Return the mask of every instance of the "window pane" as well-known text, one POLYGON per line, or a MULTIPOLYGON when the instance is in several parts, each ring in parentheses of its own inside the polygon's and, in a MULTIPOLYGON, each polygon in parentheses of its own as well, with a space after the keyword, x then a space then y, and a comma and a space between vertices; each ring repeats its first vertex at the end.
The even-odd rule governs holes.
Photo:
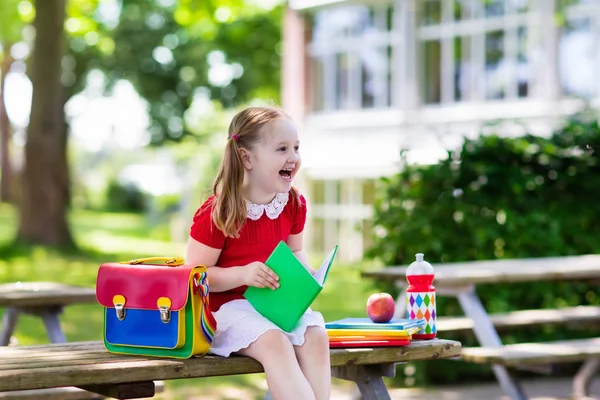
POLYGON ((314 217, 311 222, 312 225, 311 230, 312 248, 316 253, 325 252, 325 233, 324 220, 318 217, 314 217))
POLYGON ((454 20, 457 21, 468 19, 469 19, 469 13, 468 0, 454 0, 453 15, 454 13, 454 20))
POLYGON ((529 62, 527 51, 527 29, 523 27, 518 27, 518 43, 517 66, 517 84, 518 86, 517 91, 518 97, 526 97, 529 92, 529 85, 531 77, 531 66, 529 62))
POLYGON ((393 62, 394 60, 393 55, 393 51, 391 46, 387 46, 387 64, 388 66, 386 80, 387 89, 386 94, 387 94, 386 105, 392 105, 392 93, 393 89, 392 82, 393 76, 392 78, 392 73, 394 66, 393 62))
POLYGON ((441 5, 441 0, 424 0, 422 4, 422 8, 421 25, 433 25, 441 23, 442 10, 441 5))
POLYGON ((335 195, 335 200, 336 204, 341 204, 341 199, 342 189, 341 187, 342 181, 338 180, 334 181, 333 180, 334 190, 333 188, 335 195))
POLYGON ((486 98, 491 99, 497 99, 504 98, 505 94, 507 73, 506 72, 506 61, 504 55, 504 31, 489 32, 485 36, 485 72, 486 98))
POLYGON ((484 5, 485 16, 488 17, 496 17, 504 15, 504 11, 505 1, 503 0, 485 0, 484 5))
POLYGON ((392 31, 394 28, 393 24, 394 14, 395 10, 391 7, 386 7, 386 30, 388 31, 392 31))
POLYGON ((560 78, 561 86, 565 94, 572 95, 577 95, 586 97, 594 94, 595 71, 596 67, 595 62, 594 39, 590 27, 590 21, 587 19, 583 20, 569 22, 560 35, 558 56, 559 58, 560 78))
POLYGON ((428 104, 435 103, 439 103, 441 99, 441 46, 440 41, 426 41, 423 43, 424 65, 422 78, 423 88, 423 101, 428 104))
POLYGON ((362 107, 374 107, 376 104, 381 105, 388 105, 387 96, 388 75, 389 63, 388 47, 383 47, 363 46, 360 53, 361 75, 361 85, 362 107))
POLYGON ((340 53, 336 55, 336 89, 335 93, 336 99, 336 109, 346 109, 350 107, 349 85, 350 67, 351 69, 349 53, 340 53))
POLYGON ((310 63, 311 85, 312 99, 312 103, 313 109, 320 111, 324 109, 324 89, 325 87, 323 77, 324 73, 323 62, 323 58, 317 57, 319 58, 311 58, 310 63))
POLYGON ((374 106, 375 102, 376 81, 373 73, 365 63, 361 63, 361 74, 362 86, 361 91, 362 103, 362 107, 366 108, 370 108, 374 106))
POLYGON ((311 202, 315 204, 323 204, 325 201, 325 196, 324 181, 320 180, 313 180, 311 183, 311 202))
POLYGON ((455 65, 454 88, 454 97, 455 101, 462 101, 469 100, 470 96, 472 81, 472 67, 471 44, 472 40, 470 36, 463 37, 458 37, 454 38, 454 61, 455 65))
POLYGON ((376 192, 376 181, 373 179, 366 179, 362 181, 362 192, 363 196, 362 200, 362 204, 371 205, 375 204, 376 192))

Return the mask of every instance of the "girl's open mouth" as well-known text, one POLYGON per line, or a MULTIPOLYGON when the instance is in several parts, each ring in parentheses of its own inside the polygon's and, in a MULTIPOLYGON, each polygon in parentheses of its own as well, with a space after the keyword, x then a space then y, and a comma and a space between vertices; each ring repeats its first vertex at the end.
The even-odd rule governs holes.
POLYGON ((291 181, 291 176, 292 170, 283 169, 285 170, 280 170, 279 173, 282 178, 288 181, 291 181))

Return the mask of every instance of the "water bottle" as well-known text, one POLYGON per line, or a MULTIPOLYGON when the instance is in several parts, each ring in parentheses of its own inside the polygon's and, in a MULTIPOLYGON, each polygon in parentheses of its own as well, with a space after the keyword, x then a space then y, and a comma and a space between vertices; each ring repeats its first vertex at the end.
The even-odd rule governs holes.
POLYGON ((432 284, 434 279, 434 271, 432 266, 426 261, 424 261, 424 253, 418 253, 414 262, 409 265, 406 272, 406 278, 409 285, 406 291, 406 307, 408 319, 424 319, 426 323, 419 331, 412 335, 413 339, 432 339, 436 337, 436 303, 435 288, 432 284))

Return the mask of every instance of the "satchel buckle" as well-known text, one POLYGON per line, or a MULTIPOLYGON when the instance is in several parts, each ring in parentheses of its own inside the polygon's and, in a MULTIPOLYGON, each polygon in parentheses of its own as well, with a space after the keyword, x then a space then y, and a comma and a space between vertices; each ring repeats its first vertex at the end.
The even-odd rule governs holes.
POLYGON ((124 304, 114 304, 115 307, 117 319, 121 321, 125 319, 125 314, 126 314, 124 306, 124 304))
POLYGON ((117 295, 113 296, 113 304, 115 308, 117 318, 120 322, 121 321, 125 319, 126 310, 125 312, 125 305, 126 301, 124 296, 120 295, 117 295))
POLYGON ((169 323, 171 319, 171 312, 170 308, 172 303, 170 299, 166 297, 161 297, 157 300, 157 304, 160 314, 161 321, 164 323, 169 323))
POLYGON ((162 322, 165 323, 169 323, 171 319, 171 312, 169 307, 167 306, 159 306, 160 316, 162 322))

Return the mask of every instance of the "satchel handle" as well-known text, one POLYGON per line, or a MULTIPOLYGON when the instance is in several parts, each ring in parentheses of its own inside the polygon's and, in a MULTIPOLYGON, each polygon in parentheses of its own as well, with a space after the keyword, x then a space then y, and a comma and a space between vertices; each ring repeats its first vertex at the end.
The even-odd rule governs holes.
POLYGON ((165 265, 172 266, 179 266, 184 264, 183 258, 179 257, 147 257, 149 258, 132 259, 134 260, 120 262, 121 264, 125 264, 136 265, 152 262, 158 261, 162 261, 165 265))

